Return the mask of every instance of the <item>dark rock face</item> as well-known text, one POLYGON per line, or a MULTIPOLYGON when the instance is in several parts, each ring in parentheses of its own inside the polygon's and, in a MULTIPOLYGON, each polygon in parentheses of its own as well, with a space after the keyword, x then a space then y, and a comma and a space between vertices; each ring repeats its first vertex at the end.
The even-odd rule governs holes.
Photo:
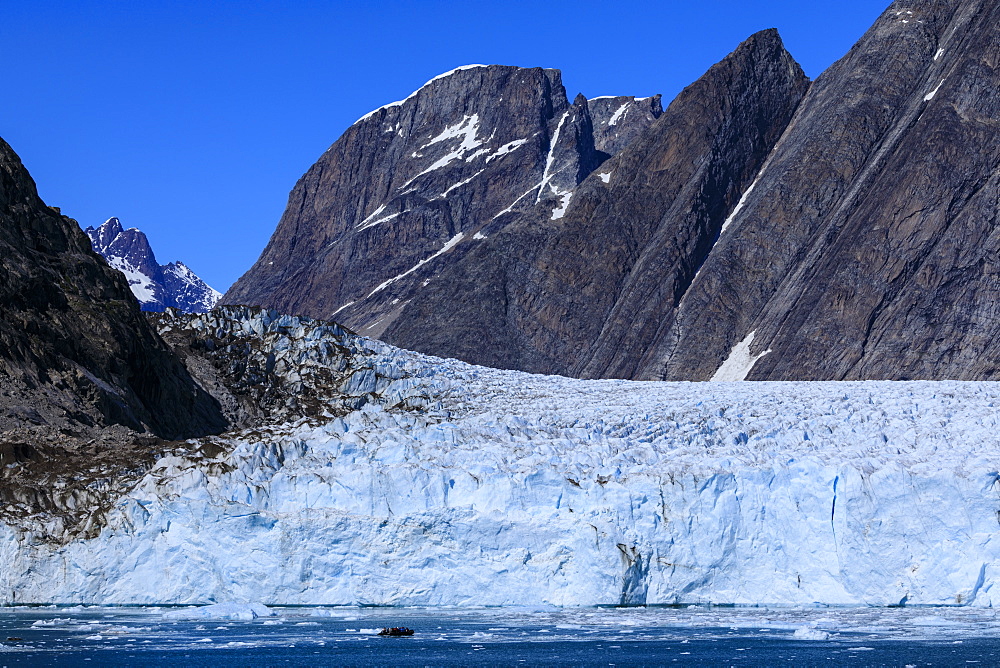
POLYGON ((348 413, 372 402, 409 410, 431 407, 423 394, 389 399, 393 382, 407 377, 404 369, 375 364, 375 350, 384 345, 354 335, 333 322, 281 315, 276 312, 252 307, 222 306, 206 314, 183 314, 173 309, 149 317, 164 340, 181 356, 192 375, 218 399, 232 429, 253 428, 292 422, 300 419, 325 420, 348 413))
POLYGON ((547 208, 526 215, 460 261, 448 267, 418 295, 383 337, 391 343, 488 365, 567 375, 631 377, 638 372, 637 363, 649 341, 658 339, 663 316, 675 307, 709 254, 725 220, 783 132, 809 83, 773 30, 755 35, 683 92, 656 121, 570 193, 568 206, 561 216, 547 208))
POLYGON ((659 98, 631 104, 636 110, 620 114, 611 132, 600 133, 591 119, 591 104, 582 97, 569 104, 558 71, 498 66, 470 66, 435 78, 406 100, 375 111, 353 125, 302 178, 290 195, 288 208, 260 259, 226 294, 222 303, 260 304, 285 312, 324 318, 333 316, 361 333, 378 337, 441 267, 461 259, 491 235, 537 206, 558 209, 566 195, 608 156, 594 145, 599 137, 606 144, 624 141, 655 118, 659 98))
POLYGON ((118 218, 112 217, 98 227, 87 227, 85 231, 91 240, 94 250, 104 257, 111 266, 124 274, 143 311, 161 312, 167 308, 176 308, 187 313, 202 313, 212 309, 221 296, 181 262, 173 262, 167 265, 159 265, 144 233, 135 228, 123 229, 118 218))
POLYGON ((750 379, 996 379, 999 328, 996 320, 1000 240, 996 232, 1000 138, 995 130, 999 112, 1000 5, 994 2, 925 2, 895 2, 851 51, 816 81, 742 207, 682 302, 671 324, 672 336, 650 353, 643 377, 709 379, 738 344, 754 336, 744 351, 744 362, 728 369, 750 379))
POLYGON ((41 432, 66 442, 108 425, 117 425, 166 438, 179 438, 221 431, 226 425, 216 402, 195 384, 186 370, 146 321, 122 276, 91 251, 89 240, 76 224, 39 200, 34 184, 12 149, 0 139, 0 433, 9 450, 3 457, 30 457, 19 441, 41 447, 41 432))
MULTIPOLYGON (((810 86, 773 31, 756 34, 660 112, 658 98, 601 98, 565 104, 556 93, 522 108, 504 107, 505 124, 519 113, 538 120, 536 150, 517 153, 519 182, 484 172, 478 187, 461 169, 435 185, 454 225, 428 244, 428 227, 410 217, 411 205, 388 204, 379 216, 398 214, 382 231, 394 246, 417 250, 400 264, 385 268, 397 254, 361 244, 338 256, 335 271, 300 246, 301 229, 324 224, 318 200, 332 212, 344 194, 315 180, 297 188, 272 247, 228 298, 330 316, 396 345, 492 366, 577 376, 683 380, 998 379, 1000 332, 995 295, 1000 287, 1000 237, 995 232, 1000 206, 1000 140, 995 121, 1000 115, 1000 4, 983 0, 895 2, 852 50, 810 86), (492 187, 490 199, 453 199, 453 194, 492 187), (308 281, 286 273, 312 262, 308 281), (262 280, 263 264, 272 268, 273 282, 262 280)), ((349 143, 371 120, 352 128, 310 174, 364 159, 347 182, 357 189, 392 176, 402 161, 384 172, 370 160, 375 135, 358 144, 349 143)), ((447 92, 433 83, 400 107, 375 113, 379 119, 435 101, 454 110, 445 123, 455 125, 485 104, 469 83, 452 74, 447 92)), ((499 84, 483 82, 504 70, 488 68, 475 81, 495 105, 499 84)))
POLYGON ((606 96, 588 100, 588 105, 594 129, 594 141, 596 149, 610 156, 616 154, 630 143, 647 127, 662 114, 661 95, 656 95, 651 97, 639 98, 628 96, 606 96))

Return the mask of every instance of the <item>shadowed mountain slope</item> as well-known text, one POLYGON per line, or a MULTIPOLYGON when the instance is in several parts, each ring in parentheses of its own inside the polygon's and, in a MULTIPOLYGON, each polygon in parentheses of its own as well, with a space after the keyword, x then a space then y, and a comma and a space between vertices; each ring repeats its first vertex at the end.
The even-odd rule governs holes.
POLYGON ((215 401, 196 386, 184 367, 149 325, 121 274, 111 269, 91 248, 89 239, 73 220, 46 206, 38 197, 34 183, 10 146, 0 139, 0 428, 5 440, 17 439, 18 430, 42 429, 68 440, 92 428, 116 424, 171 439, 221 431, 226 425, 215 401))

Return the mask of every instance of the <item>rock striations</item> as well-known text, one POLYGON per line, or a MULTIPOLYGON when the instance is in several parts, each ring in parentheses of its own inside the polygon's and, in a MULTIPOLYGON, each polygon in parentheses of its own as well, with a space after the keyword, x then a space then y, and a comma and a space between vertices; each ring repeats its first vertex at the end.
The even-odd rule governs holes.
POLYGON ((753 178, 784 129, 806 89, 808 82, 773 30, 754 36, 677 97, 658 119, 568 194, 565 209, 557 216, 542 208, 523 214, 460 261, 451 263, 420 293, 385 334, 386 341, 486 365, 557 374, 629 377, 635 373, 635 358, 644 343, 656 335, 663 315, 676 305, 711 250, 729 212, 753 178))
POLYGON ((951 1, 894 2, 854 48, 815 82, 744 203, 669 322, 670 335, 650 347, 641 377, 709 379, 725 358, 742 357, 745 364, 729 365, 735 379, 996 379, 1000 328, 995 297, 1000 286, 1000 238, 996 231, 1000 139, 995 126, 1000 111, 998 55, 1000 40, 1000 2, 975 0, 951 1))
POLYGON ((104 257, 111 266, 124 274, 143 311, 161 312, 170 307, 189 313, 201 313, 211 310, 223 295, 209 286, 181 262, 172 262, 166 265, 159 265, 144 233, 136 228, 123 229, 118 218, 112 217, 97 228, 89 226, 85 231, 91 240, 94 250, 104 257))
POLYGON ((283 219, 262 257, 223 299, 341 320, 350 327, 404 347, 493 366, 576 376, 648 379, 996 379, 999 328, 993 296, 1000 287, 1000 238, 994 234, 1000 141, 996 133, 1000 3, 984 0, 894 2, 850 52, 810 85, 773 30, 756 34, 686 90, 661 115, 658 98, 565 99, 557 72, 489 66, 458 70, 433 80, 406 100, 373 112, 350 128, 296 186, 283 219))

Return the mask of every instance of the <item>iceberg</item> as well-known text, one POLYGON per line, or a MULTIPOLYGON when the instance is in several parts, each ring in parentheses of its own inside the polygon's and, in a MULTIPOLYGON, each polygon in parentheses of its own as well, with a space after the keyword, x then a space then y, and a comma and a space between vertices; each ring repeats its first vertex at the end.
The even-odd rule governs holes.
POLYGON ((162 614, 164 619, 184 620, 209 619, 253 620, 262 617, 274 616, 275 613, 262 603, 240 603, 228 602, 175 610, 170 610, 162 614))
POLYGON ((201 448, 163 458, 128 492, 107 501, 111 510, 94 533, 56 543, 42 540, 28 528, 0 524, 0 603, 203 604, 218 601, 260 601, 268 605, 546 605, 563 606, 727 603, 741 605, 998 605, 997 577, 1000 567, 999 384, 987 382, 693 383, 586 381, 484 368, 421 355, 367 340, 362 349, 374 371, 363 379, 369 402, 340 416, 285 423, 228 435, 210 458, 201 448))

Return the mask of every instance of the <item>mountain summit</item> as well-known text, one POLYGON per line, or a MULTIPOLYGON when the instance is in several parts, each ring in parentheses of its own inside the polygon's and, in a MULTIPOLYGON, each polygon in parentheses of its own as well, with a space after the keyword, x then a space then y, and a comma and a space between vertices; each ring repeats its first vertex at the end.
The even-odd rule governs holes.
POLYGON ((220 293, 209 286, 180 261, 159 266, 145 234, 136 228, 123 229, 118 218, 112 217, 96 229, 90 225, 85 231, 91 240, 93 249, 105 258, 111 266, 124 274, 133 293, 140 303, 142 310, 159 312, 170 306, 189 313, 201 313, 211 310, 221 297, 220 293))
POLYGON ((538 210, 557 220, 563 213, 572 189, 661 114, 660 96, 637 99, 630 97, 567 100, 559 70, 471 64, 434 78, 406 99, 377 109, 353 124, 304 176, 290 194, 289 205, 261 258, 226 294, 226 303, 261 303, 285 312, 336 318, 365 335, 381 336, 444 266, 454 264, 526 212, 538 210))
POLYGON ((659 100, 625 98, 565 99, 558 71, 479 66, 441 75, 404 100, 371 113, 348 129, 297 184, 281 222, 259 261, 223 299, 340 320, 355 330, 413 350, 490 366, 590 378, 702 380, 1000 379, 1000 324, 995 303, 1000 287, 1000 237, 997 233, 1000 151, 997 45, 1000 41, 1000 1, 913 0, 893 3, 849 53, 810 83, 772 29, 755 34, 660 111, 659 100))

